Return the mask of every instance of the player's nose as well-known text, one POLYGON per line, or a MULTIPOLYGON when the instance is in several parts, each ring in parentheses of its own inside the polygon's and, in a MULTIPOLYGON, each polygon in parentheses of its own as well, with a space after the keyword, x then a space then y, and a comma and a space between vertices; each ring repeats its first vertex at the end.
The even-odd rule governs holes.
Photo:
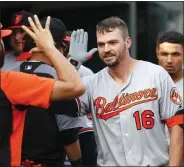
POLYGON ((110 48, 108 44, 105 44, 104 48, 104 52, 109 52, 110 50, 110 48))
POLYGON ((167 63, 172 63, 173 61, 172 56, 170 55, 168 55, 167 59, 167 63))

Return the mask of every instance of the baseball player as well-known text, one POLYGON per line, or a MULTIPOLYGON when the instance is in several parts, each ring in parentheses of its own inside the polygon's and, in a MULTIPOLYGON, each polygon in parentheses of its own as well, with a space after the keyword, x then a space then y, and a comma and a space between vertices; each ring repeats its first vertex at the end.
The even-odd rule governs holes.
POLYGON ((11 25, 7 28, 12 30, 12 33, 9 38, 10 42, 10 48, 7 52, 5 58, 4 65, 2 68, 2 69, 7 70, 11 70, 15 68, 21 64, 26 58, 29 54, 24 54, 24 56, 22 56, 22 54, 26 40, 25 42, 24 37, 26 34, 26 32, 22 29, 22 25, 29 26, 28 17, 29 17, 33 18, 33 14, 29 12, 23 10, 14 14, 13 13, 11 25))
MULTIPOLYGON (((65 160, 64 148, 78 140, 78 136, 76 136, 72 129, 67 129, 67 132, 62 130, 60 126, 61 122, 66 123, 65 127, 70 126, 70 121, 72 125, 75 124, 69 120, 77 116, 78 108, 77 101, 74 99, 70 101, 63 101, 52 103, 48 109, 44 109, 36 107, 31 107, 27 109, 24 131, 22 146, 22 160, 24 165, 26 161, 32 161, 36 164, 40 164, 44 166, 59 167, 63 166, 64 158, 65 160), (72 111, 75 115, 70 114, 72 111), (34 125, 31 124, 34 120, 34 125), (56 118, 54 117, 56 113, 56 118), (62 116, 59 115, 62 113, 62 116)), ((57 78, 56 70, 52 67, 52 63, 46 58, 42 52, 33 52, 30 60, 21 64, 20 67, 16 68, 15 71, 19 71, 27 73, 31 73, 47 77, 57 78)), ((65 36, 66 29, 62 21, 56 18, 51 18, 50 25, 50 31, 52 35, 56 48, 62 52, 64 49, 63 44, 63 40, 65 36)), ((67 154, 70 158, 72 166, 81 166, 81 155, 79 151, 79 157, 73 156, 68 151, 67 154)), ((33 40, 27 39, 30 43, 26 42, 26 47, 32 49, 35 45, 33 40)), ((46 22, 47 18, 42 18, 40 21, 41 25, 44 26, 46 22)), ((80 127, 80 121, 78 124, 80 127)))
MULTIPOLYGON (((82 162, 83 166, 96 166, 97 161, 97 157, 96 142, 95 143, 93 128, 91 115, 90 113, 87 115, 83 116, 80 118, 76 118, 76 122, 77 121, 83 122, 79 124, 83 128, 74 126, 76 127, 75 128, 79 129, 79 133, 78 131, 80 145, 82 157, 82 162)), ((82 65, 81 65, 78 71, 81 77, 82 79, 82 77, 94 74, 90 69, 82 65)), ((70 31, 67 31, 66 33, 67 35, 64 40, 66 47, 67 48, 69 48, 70 38, 71 34, 70 31)), ((65 53, 64 51, 64 54, 67 58, 69 50, 67 49, 65 53)), ((68 159, 66 156, 66 160, 65 164, 68 165, 70 165, 69 161, 68 163, 68 159)), ((91 57, 93 56, 88 56, 91 57)))
POLYGON ((174 31, 168 31, 161 33, 158 37, 157 42, 157 46, 156 51, 159 65, 161 65, 169 74, 173 80, 174 84, 175 83, 178 90, 183 100, 183 67, 182 69, 183 61, 183 57, 184 41, 184 37, 181 33, 174 31))
MULTIPOLYGON (((130 57, 129 52, 131 45, 131 39, 128 33, 128 27, 124 21, 117 17, 110 17, 98 23, 96 27, 97 42, 99 55, 101 59, 108 67, 95 74, 83 78, 87 90, 80 98, 82 113, 86 114, 91 111, 98 152, 97 164, 100 166, 160 166, 166 165, 173 166, 181 166, 183 158, 183 130, 180 125, 184 125, 184 118, 182 104, 177 89, 168 73, 161 67, 148 62, 136 60, 130 57), (167 142, 164 129, 165 124, 168 126, 171 138, 170 146, 167 142)), ((71 45, 74 49, 69 52, 72 57, 70 61, 75 62, 77 67, 85 59, 87 44, 82 45, 81 41, 86 41, 87 34, 77 30, 72 33, 71 45), (72 56, 78 49, 76 58, 72 56)))
MULTIPOLYGON (((182 99, 184 105, 183 94, 183 68, 182 70, 183 58, 184 41, 184 37, 181 33, 174 31, 167 31, 162 33, 158 36, 156 44, 157 44, 156 51, 157 56, 159 65, 161 66, 168 72, 176 86, 182 99)), ((168 142, 169 144, 170 142, 170 136, 168 132, 168 128, 166 126, 166 134, 168 142)))
MULTIPOLYGON (((39 107, 48 108, 51 101, 61 100, 72 99, 82 94, 85 90, 83 85, 78 74, 74 68, 70 64, 54 46, 53 40, 49 30, 50 17, 49 16, 46 24, 45 29, 42 28, 36 15, 35 16, 36 26, 30 18, 30 24, 33 28, 34 32, 30 31, 27 27, 23 26, 23 29, 34 39, 38 47, 33 50, 42 50, 45 54, 45 56, 48 56, 53 65, 56 69, 59 82, 52 79, 40 78, 34 75, 22 74, 24 73, 10 72, 1 70, 0 73, 1 77, 0 100, 0 146, 0 166, 20 166, 21 158, 21 144, 24 122, 26 111, 19 111, 22 105, 27 106, 35 106, 39 107), (66 75, 66 73, 70 73, 71 72, 70 76, 66 75), (38 95, 42 94, 42 96, 38 95)), ((4 62, 4 45, 1 39, 0 46, 0 67, 2 67, 4 62)), ((0 36, 2 32, 2 37, 7 36, 10 31, 0 30, 0 36)))

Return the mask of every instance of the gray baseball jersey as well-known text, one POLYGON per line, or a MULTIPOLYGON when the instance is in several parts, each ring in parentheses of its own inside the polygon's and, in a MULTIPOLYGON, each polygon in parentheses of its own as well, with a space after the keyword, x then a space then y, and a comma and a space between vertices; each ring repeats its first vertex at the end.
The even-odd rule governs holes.
POLYGON ((176 96, 177 90, 172 80, 166 71, 161 67, 151 63, 143 61, 140 61, 129 77, 125 85, 121 87, 115 82, 109 74, 108 68, 106 68, 96 74, 89 76, 83 78, 87 90, 85 94, 80 97, 81 107, 82 110, 80 114, 85 114, 91 111, 93 120, 93 126, 97 144, 98 154, 97 162, 99 166, 142 166, 152 165, 153 166, 159 166, 168 164, 168 149, 169 149, 165 134, 164 127, 162 120, 166 120, 173 116, 181 106, 181 100, 176 96))
MULTIPOLYGON (((184 87, 183 82, 183 78, 181 79, 177 82, 175 83, 176 87, 177 88, 182 99, 182 102, 184 106, 183 92, 183 85, 184 87)), ((170 144, 170 136, 167 125, 166 128, 166 133, 168 144, 170 144)))
POLYGON ((175 83, 178 90, 184 102, 183 96, 183 92, 184 82, 183 84, 184 80, 183 78, 181 79, 177 82, 175 83))
MULTIPOLYGON (((89 118, 90 114, 86 115, 85 115, 75 119, 77 120, 75 121, 81 121, 80 126, 82 125, 82 128, 80 128, 79 133, 79 135, 83 133, 89 132, 93 131, 93 127, 91 118, 90 117, 89 118)), ((94 74, 90 69, 82 65, 81 65, 78 71, 81 78, 85 77, 83 76, 88 76, 94 74)), ((66 161, 65 159, 64 165, 71 166, 71 164, 67 156, 66 157, 66 161)), ((64 126, 63 124, 62 126, 64 126)))
MULTIPOLYGON (((81 133, 89 131, 93 131, 92 126, 93 128, 92 124, 92 121, 88 119, 89 118, 85 115, 86 116, 77 117, 77 118, 66 116, 68 115, 63 115, 59 114, 61 115, 56 115, 57 117, 57 119, 60 131, 72 128, 83 128, 79 131, 81 131, 81 133), (66 119, 63 119, 64 118, 66 119)), ((86 67, 82 65, 81 66, 79 70, 79 73, 81 77, 92 74, 94 73, 89 69, 86 67)))
MULTIPOLYGON (((81 119, 83 122, 83 127, 79 130, 79 134, 85 133, 86 132, 93 131, 93 127, 92 120, 90 112, 88 115, 85 115, 81 117, 81 119)), ((81 68, 80 66, 78 73, 79 71, 79 73, 82 78, 86 76, 88 76, 94 74, 90 69, 82 65, 81 64, 81 68)))
POLYGON ((14 51, 12 52, 11 52, 6 55, 5 54, 4 64, 2 68, 4 70, 6 70, 10 71, 14 69, 19 66, 20 66, 20 64, 24 61, 16 61, 17 55, 16 57, 16 52, 14 51))

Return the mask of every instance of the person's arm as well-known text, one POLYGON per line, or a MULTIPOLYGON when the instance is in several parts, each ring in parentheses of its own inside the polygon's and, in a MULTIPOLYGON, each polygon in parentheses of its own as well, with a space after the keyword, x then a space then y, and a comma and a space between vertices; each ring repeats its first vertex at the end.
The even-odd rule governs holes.
POLYGON ((160 77, 162 77, 161 87, 161 91, 160 108, 161 120, 164 120, 169 129, 170 135, 169 155, 169 166, 181 166, 182 164, 184 147, 183 144, 183 130, 181 126, 182 125, 184 124, 184 117, 181 105, 182 105, 182 101, 180 98, 179 93, 173 82, 171 78, 165 70, 163 71, 164 75, 160 77))
POLYGON ((68 145, 65 145, 64 148, 66 154, 72 166, 82 166, 81 153, 80 145, 79 140, 76 141, 68 145))
POLYGON ((183 134, 184 132, 182 128, 178 125, 177 125, 175 126, 174 126, 170 128, 169 127, 170 138, 169 159, 169 166, 181 166, 182 163, 184 159, 183 151, 184 149, 184 139, 183 134))
POLYGON ((72 165, 73 166, 81 166, 81 152, 79 140, 78 133, 78 128, 68 128, 70 129, 61 130, 60 132, 60 136, 63 142, 65 152, 68 158, 72 165))
POLYGON ((24 26, 22 27, 34 40, 36 44, 37 48, 32 49, 32 52, 37 51, 43 51, 45 54, 51 61, 57 73, 59 81, 56 81, 54 84, 50 99, 50 101, 60 100, 65 99, 71 99, 77 97, 81 95, 85 92, 85 88, 83 83, 81 80, 79 75, 75 69, 61 53, 55 48, 53 39, 49 29, 50 19, 50 17, 48 17, 45 27, 45 29, 43 29, 41 25, 37 16, 36 15, 34 16, 35 20, 35 24, 31 18, 28 19, 33 32, 31 30, 24 26))

